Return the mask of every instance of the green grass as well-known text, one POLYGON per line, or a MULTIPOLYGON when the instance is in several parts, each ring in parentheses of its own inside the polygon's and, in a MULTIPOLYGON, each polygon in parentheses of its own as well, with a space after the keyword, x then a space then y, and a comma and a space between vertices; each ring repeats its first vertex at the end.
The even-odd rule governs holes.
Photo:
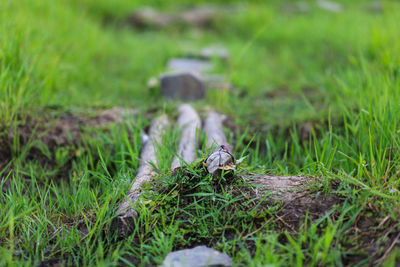
MULTIPOLYGON (((243 11, 224 15, 209 29, 193 29, 183 26, 145 31, 122 27, 123 18, 132 10, 145 4, 157 6, 164 10, 175 10, 192 5, 186 1, 119 1, 69 0, 11 1, 1 0, 0 6, 0 185, 3 189, 0 199, 0 265, 21 265, 50 264, 59 261, 66 265, 160 264, 169 251, 204 243, 229 254, 238 266, 287 265, 336 266, 351 264, 366 265, 373 259, 391 267, 399 262, 400 254, 398 244, 388 251, 399 230, 399 165, 400 69, 399 2, 383 0, 383 12, 369 12, 370 1, 342 1, 343 12, 331 13, 320 9, 311 0, 309 13, 290 13, 282 1, 226 2, 243 11), (170 175, 169 170, 179 134, 178 130, 169 130, 158 153, 159 179, 145 193, 133 236, 120 240, 109 227, 119 202, 125 195, 136 172, 141 145, 141 133, 155 113, 164 112, 175 118, 175 103, 164 101, 159 92, 146 89, 147 80, 163 71, 167 60, 191 48, 199 48, 214 43, 224 45, 232 55, 227 67, 221 67, 237 89, 232 92, 214 92, 195 105, 200 110, 207 105, 229 115, 235 127, 227 133, 237 158, 246 157, 238 170, 238 176, 249 173, 302 174, 318 177, 322 182, 315 190, 338 197, 343 201, 319 220, 304 218, 296 232, 281 226, 277 217, 280 205, 262 205, 263 210, 253 208, 258 202, 245 195, 238 195, 237 189, 245 190, 240 180, 224 186, 213 186, 213 180, 194 165, 189 165, 196 180, 187 180, 198 186, 196 192, 182 193, 172 186, 180 181, 170 175), (80 140, 70 138, 64 145, 51 145, 40 137, 45 135, 44 120, 54 121, 69 114, 86 114, 90 109, 120 106, 136 109, 138 113, 122 123, 99 128, 83 126, 80 140), (374 253, 367 250, 368 244, 377 244, 374 253), (245 207, 243 201, 254 203, 245 207)), ((197 154, 205 156, 205 146, 197 154)))

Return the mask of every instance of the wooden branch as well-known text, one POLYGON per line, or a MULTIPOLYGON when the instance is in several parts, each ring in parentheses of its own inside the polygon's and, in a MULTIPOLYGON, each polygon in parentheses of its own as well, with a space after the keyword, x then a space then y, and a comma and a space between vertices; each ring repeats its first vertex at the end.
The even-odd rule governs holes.
MULTIPOLYGON (((288 228, 297 232, 305 217, 313 221, 321 218, 336 205, 340 205, 343 201, 339 196, 333 193, 323 193, 314 189, 324 184, 323 179, 308 176, 280 176, 265 174, 249 174, 242 177, 251 187, 245 187, 247 194, 249 188, 252 192, 247 196, 254 201, 254 204, 261 200, 271 206, 279 204, 279 208, 274 215, 275 219, 280 221, 283 227, 288 228)), ((263 208, 260 207, 259 211, 262 212, 263 208)))
POLYGON ((180 114, 178 120, 178 127, 183 128, 178 147, 178 155, 173 160, 171 167, 172 171, 181 166, 181 160, 187 163, 192 163, 195 159, 196 151, 198 139, 198 132, 201 127, 201 121, 199 116, 195 110, 188 104, 180 105, 178 109, 180 114))
POLYGON ((169 123, 166 115, 162 115, 153 120, 149 132, 149 139, 144 143, 140 157, 139 167, 137 171, 136 177, 127 195, 118 208, 117 211, 118 216, 113 223, 115 228, 119 230, 120 234, 125 236, 130 234, 132 232, 134 220, 138 214, 134 209, 132 204, 134 204, 138 199, 143 184, 151 180, 151 178, 156 174, 151 163, 156 165, 157 161, 155 153, 155 143, 160 144, 162 134, 168 126, 169 123))
POLYGON ((222 171, 234 171, 235 167, 235 161, 233 156, 230 151, 232 148, 232 146, 228 144, 222 127, 222 123, 225 118, 225 116, 219 114, 214 111, 210 111, 205 121, 204 130, 207 136, 207 147, 214 147, 214 150, 209 154, 204 163, 206 167, 208 172, 214 176, 219 176, 222 171))
POLYGON ((214 111, 209 111, 206 119, 204 125, 204 130, 207 136, 207 145, 208 147, 224 145, 229 149, 227 150, 232 150, 232 146, 229 145, 225 136, 222 125, 224 120, 225 120, 225 116, 218 113, 214 111))

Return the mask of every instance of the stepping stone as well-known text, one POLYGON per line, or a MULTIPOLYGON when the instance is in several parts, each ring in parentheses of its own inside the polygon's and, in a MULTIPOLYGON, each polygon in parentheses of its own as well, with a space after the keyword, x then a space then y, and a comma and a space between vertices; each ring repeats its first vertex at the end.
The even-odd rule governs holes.
POLYGON ((213 21, 221 17, 221 11, 217 8, 213 6, 202 6, 204 7, 200 7, 189 9, 184 12, 179 16, 180 20, 186 24, 191 26, 204 27, 211 27, 213 21))
POLYGON ((318 7, 327 11, 328 11, 332 12, 337 13, 342 11, 342 5, 338 3, 333 1, 323 0, 318 0, 317 3, 318 7))
POLYGON ((374 0, 376 1, 372 1, 368 6, 368 11, 375 13, 381 13, 383 10, 382 2, 378 0, 374 0))
POLYGON ((138 28, 157 28, 161 29, 167 27, 173 26, 177 26, 181 24, 189 26, 198 27, 212 27, 215 20, 221 17, 222 10, 216 7, 212 6, 204 6, 184 10, 179 12, 165 12, 155 9, 151 7, 143 7, 136 10, 130 15, 127 17, 126 22, 131 26, 138 28))
POLYGON ((298 1, 296 2, 291 2, 283 4, 283 7, 284 11, 291 13, 306 13, 310 12, 311 9, 309 3, 305 1, 298 1))
POLYGON ((233 85, 230 83, 225 75, 215 74, 208 74, 210 75, 205 75, 203 78, 205 85, 207 89, 215 89, 226 90, 230 91, 234 89, 233 85))
POLYGON ((223 60, 228 60, 229 56, 229 53, 225 48, 217 46, 211 46, 203 49, 202 48, 201 55, 202 57, 207 59, 218 58, 222 59, 223 60))
POLYGON ((127 23, 138 28, 152 27, 159 28, 163 28, 172 24, 175 23, 177 19, 172 15, 160 12, 155 9, 151 7, 142 7, 130 15, 127 19, 127 23))
POLYGON ((223 47, 215 45, 213 45, 204 48, 200 50, 191 49, 187 50, 185 54, 189 58, 200 58, 204 60, 210 60, 216 58, 220 60, 227 61, 229 58, 229 54, 228 50, 223 47))
POLYGON ((160 76, 160 88, 163 95, 168 99, 177 99, 186 101, 190 101, 202 99, 205 97, 205 85, 199 74, 191 72, 178 72, 174 73, 166 74, 160 76))
POLYGON ((180 58, 175 58, 170 60, 169 60, 167 64, 167 69, 171 70, 172 71, 188 71, 201 73, 205 72, 210 71, 213 69, 213 64, 207 60, 194 59, 180 58))
POLYGON ((204 246, 198 246, 192 249, 186 249, 173 252, 169 253, 166 257, 161 267, 191 267, 220 266, 224 266, 228 267, 232 265, 232 259, 226 254, 204 246))

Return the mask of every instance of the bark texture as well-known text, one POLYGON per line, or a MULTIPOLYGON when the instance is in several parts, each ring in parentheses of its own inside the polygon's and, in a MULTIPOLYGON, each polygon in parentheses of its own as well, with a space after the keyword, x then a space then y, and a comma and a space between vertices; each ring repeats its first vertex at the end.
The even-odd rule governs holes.
POLYGON ((322 188, 324 184, 320 178, 301 176, 287 176, 265 175, 248 175, 243 178, 251 185, 250 198, 255 199, 262 200, 262 204, 258 208, 263 209, 266 207, 277 206, 279 208, 274 215, 281 227, 290 229, 292 231, 297 231, 304 222, 305 217, 313 221, 323 217, 331 210, 342 202, 338 195, 331 193, 324 193, 315 188, 322 188))
POLYGON ((207 146, 210 147, 215 146, 224 145, 229 149, 227 150, 232 150, 232 148, 228 143, 223 130, 223 121, 225 120, 225 116, 218 113, 214 111, 209 111, 206 119, 204 125, 204 132, 206 133, 207 137, 207 146))
POLYGON ((168 126, 169 123, 166 115, 163 115, 153 120, 149 132, 149 139, 144 143, 140 157, 139 167, 137 171, 136 177, 126 197, 122 202, 117 210, 118 215, 114 222, 114 226, 118 229, 120 234, 125 236, 130 234, 133 228, 133 223, 138 214, 134 209, 132 205, 136 202, 141 192, 140 193, 142 185, 150 180, 156 174, 151 163, 157 165, 155 150, 155 143, 160 144, 162 134, 168 126))
POLYGON ((199 116, 195 110, 191 106, 187 104, 183 104, 177 109, 179 110, 178 127, 182 128, 182 132, 179 143, 177 155, 173 160, 171 167, 172 171, 173 170, 181 166, 181 162, 182 160, 187 163, 192 163, 195 159, 196 151, 198 139, 198 133, 201 127, 201 121, 199 116))
POLYGON ((232 146, 228 144, 224 133, 222 123, 225 118, 226 117, 214 111, 210 111, 207 116, 204 126, 204 130, 207 136, 207 147, 214 147, 214 150, 208 156, 204 163, 205 163, 208 172, 215 176, 219 176, 222 171, 232 171, 236 168, 234 158, 230 151, 232 150, 232 146))

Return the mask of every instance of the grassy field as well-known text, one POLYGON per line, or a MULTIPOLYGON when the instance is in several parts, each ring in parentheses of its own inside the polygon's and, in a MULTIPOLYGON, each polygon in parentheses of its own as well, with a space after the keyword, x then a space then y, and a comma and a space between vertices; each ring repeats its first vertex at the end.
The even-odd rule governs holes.
MULTIPOLYGON (((170 11, 190 7, 190 1, 68 0, 0 0, 0 188, 0 265, 19 266, 48 265, 52 264, 106 266, 132 265, 147 266, 160 264, 166 255, 173 250, 204 244, 230 254, 236 266, 303 266, 381 265, 394 266, 400 262, 399 232, 400 204, 399 162, 400 104, 400 2, 382 1, 382 10, 372 10, 372 1, 340 1, 344 9, 337 13, 320 9, 314 1, 308 1, 310 10, 296 13, 294 1, 219 1, 217 7, 231 6, 235 11, 225 12, 208 28, 193 28, 183 25, 158 29, 140 30, 125 26, 124 19, 136 8, 147 5, 170 11), (165 101, 157 90, 146 89, 148 79, 162 72, 168 59, 182 54, 189 49, 198 49, 211 44, 220 44, 227 48, 231 55, 228 67, 221 66, 219 71, 226 73, 236 88, 233 92, 221 91, 209 93, 206 99, 193 105, 200 111, 209 106, 230 116, 226 131, 237 158, 246 157, 238 168, 237 181, 219 187, 192 164, 193 180, 180 180, 170 174, 169 169, 180 134, 175 128, 168 131, 158 152, 158 179, 145 193, 134 234, 121 240, 111 229, 111 222, 119 202, 123 199, 136 172, 141 145, 141 134, 156 114, 167 113, 174 119, 176 103, 165 101), (239 177, 249 174, 306 175, 320 180, 322 185, 314 193, 336 198, 335 207, 316 219, 307 213, 296 227, 285 227, 279 219, 280 206, 260 204, 241 192, 245 186, 239 177), (110 124, 99 123, 101 112, 115 106, 133 109, 134 115, 110 124), (194 182, 199 192, 183 195, 173 186, 189 187, 194 182)), ((205 155, 204 144, 199 154, 205 155)))

